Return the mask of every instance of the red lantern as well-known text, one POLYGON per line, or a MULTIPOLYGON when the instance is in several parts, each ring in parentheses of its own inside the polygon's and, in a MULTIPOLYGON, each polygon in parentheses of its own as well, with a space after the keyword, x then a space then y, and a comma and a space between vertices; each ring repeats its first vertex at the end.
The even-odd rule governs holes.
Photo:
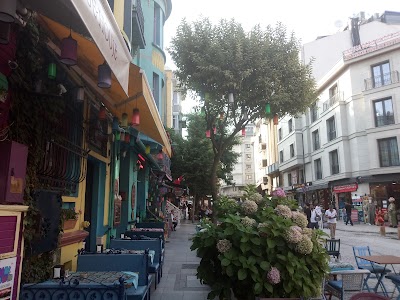
POLYGON ((217 131, 216 127, 213 128, 214 134, 218 133, 217 132, 217 131))
POLYGON ((206 130, 206 138, 210 138, 211 137, 211 133, 210 130, 206 130))
POLYGON ((139 109, 135 108, 133 111, 132 120, 132 124, 133 126, 137 126, 140 125, 140 116, 139 109))
POLYGON ((77 42, 76 40, 72 38, 71 34, 70 33, 69 37, 63 39, 61 43, 61 48, 60 61, 66 65, 70 66, 75 65, 76 65, 77 61, 77 42))
POLYGON ((242 136, 244 137, 246 134, 246 130, 244 126, 242 129, 242 136))
POLYGON ((273 123, 274 125, 278 125, 279 119, 277 114, 275 114, 273 118, 273 123))
POLYGON ((101 106, 99 112, 98 116, 99 120, 105 120, 106 118, 106 108, 103 106, 101 106))
POLYGON ((126 144, 127 142, 129 145, 130 141, 130 137, 131 138, 129 133, 126 133, 125 135, 125 139, 124 139, 126 144))

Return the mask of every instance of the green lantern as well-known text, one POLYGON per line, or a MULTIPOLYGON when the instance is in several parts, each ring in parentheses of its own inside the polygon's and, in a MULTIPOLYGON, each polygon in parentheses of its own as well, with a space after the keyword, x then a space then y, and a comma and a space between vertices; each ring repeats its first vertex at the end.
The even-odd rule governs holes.
POLYGON ((265 111, 267 115, 271 113, 271 110, 270 103, 267 103, 265 109, 265 111))
POLYGON ((48 67, 48 78, 51 79, 55 79, 56 77, 56 64, 54 63, 50 63, 48 67))
POLYGON ((116 133, 116 141, 120 141, 121 137, 121 132, 118 130, 116 133))

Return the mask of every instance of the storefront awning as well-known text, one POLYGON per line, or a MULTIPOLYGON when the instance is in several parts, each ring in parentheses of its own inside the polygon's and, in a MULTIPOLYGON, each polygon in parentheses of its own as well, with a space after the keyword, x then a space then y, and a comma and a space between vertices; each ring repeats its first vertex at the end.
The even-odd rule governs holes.
MULTIPOLYGON (((129 70, 127 79, 128 83, 127 94, 113 73, 111 89, 101 89, 97 87, 97 67, 104 62, 104 57, 94 42, 71 30, 71 34, 78 44, 78 65, 71 68, 89 84, 92 90, 101 96, 103 102, 111 113, 121 119, 124 111, 131 117, 133 109, 138 108, 140 112, 140 125, 134 128, 150 137, 164 146, 164 152, 171 157, 171 146, 159 114, 148 82, 145 73, 137 66, 129 62, 127 63, 129 70)), ((49 31, 53 33, 58 41, 70 35, 70 29, 59 23, 42 15, 40 19, 43 25, 47 27, 49 31)), ((59 48, 53 44, 49 46, 59 54, 59 48)))

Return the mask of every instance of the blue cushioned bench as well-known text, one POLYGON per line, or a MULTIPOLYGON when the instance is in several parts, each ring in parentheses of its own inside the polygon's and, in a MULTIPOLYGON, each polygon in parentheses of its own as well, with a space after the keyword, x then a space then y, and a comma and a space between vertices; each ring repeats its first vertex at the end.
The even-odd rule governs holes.
POLYGON ((140 228, 159 228, 164 229, 164 223, 162 222, 140 222, 135 225, 135 227, 140 228))
POLYGON ((149 264, 149 272, 156 274, 155 288, 157 287, 157 283, 159 283, 162 276, 162 266, 163 262, 162 251, 162 243, 160 239, 152 240, 136 240, 114 239, 110 239, 110 248, 118 249, 137 250, 143 250, 150 249, 155 251, 155 255, 154 257, 153 264, 149 264))
POLYGON ((77 271, 121 271, 136 272, 139 274, 138 285, 137 289, 131 287, 126 289, 127 300, 137 300, 150 299, 150 289, 153 276, 148 273, 148 254, 84 254, 82 255, 78 255, 77 271))
POLYGON ((140 232, 126 231, 124 234, 125 236, 130 238, 133 240, 144 240, 157 239, 161 239, 161 240, 163 244, 163 249, 164 247, 164 242, 165 244, 164 235, 162 232, 158 232, 146 231, 140 232))

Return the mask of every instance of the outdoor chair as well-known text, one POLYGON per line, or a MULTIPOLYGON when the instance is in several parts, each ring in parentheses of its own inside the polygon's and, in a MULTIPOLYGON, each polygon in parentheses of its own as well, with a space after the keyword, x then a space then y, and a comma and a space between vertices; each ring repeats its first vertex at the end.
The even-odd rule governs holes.
POLYGON ((387 277, 386 278, 390 279, 394 285, 395 287, 395 288, 392 294, 391 299, 395 299, 393 297, 396 290, 397 288, 398 294, 397 300, 400 300, 400 275, 390 274, 385 276, 387 277))
MULTIPOLYGON (((368 261, 360 258, 357 256, 371 256, 371 252, 369 246, 353 246, 353 251, 356 262, 359 269, 365 269, 370 271, 371 273, 365 278, 364 282, 364 286, 370 293, 371 289, 368 284, 368 279, 376 278, 378 281, 383 272, 385 274, 390 272, 390 270, 377 264, 368 261)), ((386 289, 382 281, 381 280, 380 285, 381 289, 386 293, 386 289)))
POLYGON ((338 260, 339 260, 340 256, 340 239, 327 239, 325 244, 325 248, 327 251, 328 255, 332 256, 338 260))
POLYGON ((330 295, 330 300, 332 295, 342 300, 346 299, 345 298, 345 291, 361 291, 363 286, 364 279, 364 275, 368 275, 371 273, 367 270, 359 270, 345 270, 333 272, 330 274, 331 278, 325 283, 324 292, 325 296, 326 294, 330 295), (336 278, 339 276, 341 278, 336 278))
POLYGON ((352 300, 385 300, 389 299, 389 298, 379 295, 375 293, 372 293, 362 292, 354 295, 349 299, 352 300))

